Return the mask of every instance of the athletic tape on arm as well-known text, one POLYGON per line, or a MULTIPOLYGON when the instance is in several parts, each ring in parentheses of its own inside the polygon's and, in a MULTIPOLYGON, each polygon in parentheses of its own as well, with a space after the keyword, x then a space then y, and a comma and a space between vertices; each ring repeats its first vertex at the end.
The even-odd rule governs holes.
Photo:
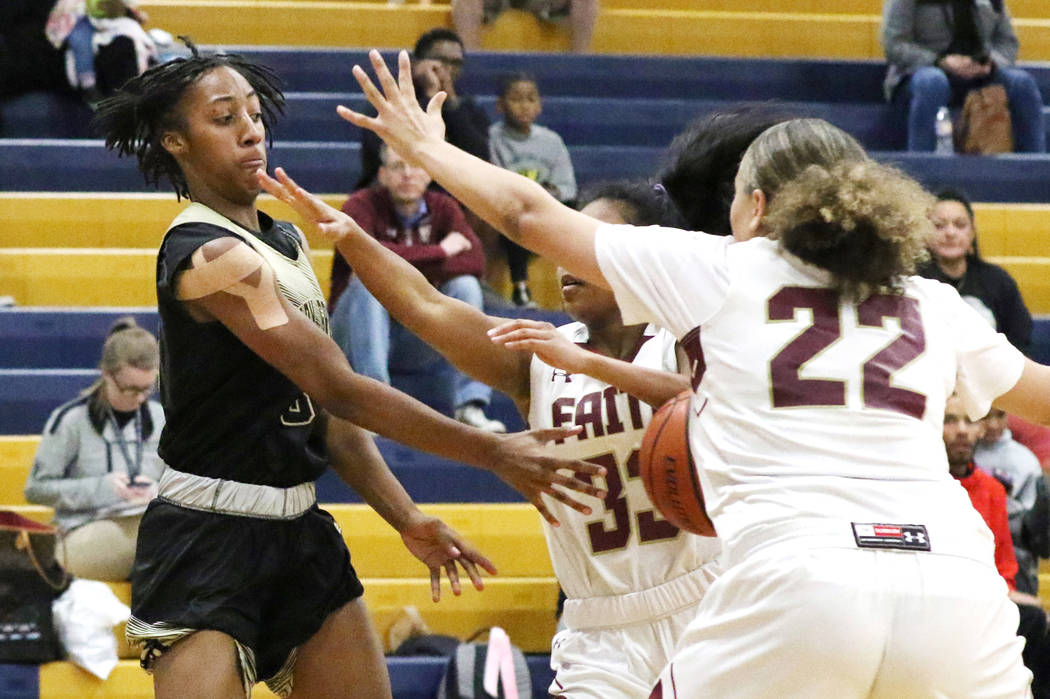
POLYGON ((239 243, 212 260, 205 260, 201 247, 194 252, 191 259, 193 266, 181 274, 178 282, 177 297, 180 301, 199 299, 221 291, 244 298, 253 317, 260 329, 265 330, 285 324, 289 320, 278 298, 273 271, 263 258, 246 244, 239 243), (256 286, 243 281, 258 270, 262 273, 256 286))

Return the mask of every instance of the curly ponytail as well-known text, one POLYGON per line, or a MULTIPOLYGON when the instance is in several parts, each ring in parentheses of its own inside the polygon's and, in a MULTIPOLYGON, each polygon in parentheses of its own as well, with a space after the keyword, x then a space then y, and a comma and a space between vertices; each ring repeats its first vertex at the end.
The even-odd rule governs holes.
POLYGON ((874 291, 899 291, 905 277, 914 273, 916 264, 926 257, 926 244, 933 230, 928 216, 935 200, 918 183, 897 169, 868 160, 860 162, 842 162, 830 166, 810 165, 798 176, 782 186, 770 206, 763 223, 770 238, 779 240, 783 248, 805 261, 828 271, 832 276, 832 284, 846 298, 859 299, 874 291))

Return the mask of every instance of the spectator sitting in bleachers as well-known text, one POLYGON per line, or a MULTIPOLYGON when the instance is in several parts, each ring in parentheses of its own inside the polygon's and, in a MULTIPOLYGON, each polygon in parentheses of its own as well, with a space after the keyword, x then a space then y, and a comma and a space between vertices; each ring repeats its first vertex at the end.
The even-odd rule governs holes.
POLYGON ((6 0, 0 3, 0 98, 12 97, 33 90, 68 90, 69 86, 66 80, 63 55, 51 45, 44 33, 44 28, 55 0, 6 0))
POLYGON ((884 0, 881 39, 889 66, 884 85, 885 97, 907 113, 907 149, 914 151, 933 151, 935 147, 934 121, 940 107, 961 105, 967 92, 995 82, 1004 86, 1009 102, 1015 149, 1022 152, 1046 152, 1046 138, 1041 96, 1037 85, 1029 72, 1013 67, 1018 51, 1018 42, 1004 0, 884 0))
MULTIPOLYGON (((431 180, 424 169, 411 165, 384 144, 380 148, 381 163, 376 186, 354 192, 342 207, 366 232, 417 267, 440 292, 479 309, 483 306, 480 279, 485 264, 480 242, 471 229, 458 203, 445 193, 427 189, 431 180)), ((341 254, 334 255, 329 306, 331 314, 333 339, 340 345, 355 371, 388 384, 391 370, 430 371, 436 380, 449 377, 455 418, 462 422, 491 432, 505 432, 503 423, 486 417, 483 410, 491 400, 492 388, 449 367, 441 357, 396 321, 352 272, 341 254)))
MULTIPOLYGON (((572 206, 577 194, 577 185, 570 155, 561 137, 552 130, 535 123, 542 111, 542 101, 535 78, 526 73, 518 72, 505 76, 501 81, 496 108, 504 118, 490 127, 488 136, 492 163, 535 180, 560 201, 572 206)), ((528 261, 531 255, 527 250, 501 235, 499 239, 505 250, 512 284, 512 300, 516 306, 534 306, 528 286, 528 261)))
POLYGON ((149 18, 138 6, 138 0, 59 0, 52 11, 46 27, 46 34, 55 47, 66 51, 67 79, 89 104, 96 104, 106 93, 116 89, 128 79, 144 71, 157 56, 157 48, 152 39, 141 27, 149 18), (101 81, 96 73, 96 61, 101 75, 101 81), (101 50, 115 43, 114 49, 101 50))
POLYGON ((1018 569, 1008 523, 1007 498, 1005 488, 998 480, 974 464, 975 448, 984 430, 981 422, 970 421, 960 397, 952 396, 946 401, 943 431, 943 437, 950 472, 965 489, 974 507, 985 521, 994 538, 994 555, 996 568, 1007 584, 1009 596, 1017 605, 1020 616, 1018 635, 1025 638, 1024 663, 1033 672, 1034 678, 1032 687, 1034 698, 1041 699, 1050 696, 1050 642, 1047 637, 1047 618, 1038 597, 1016 590, 1015 579, 1018 569))
POLYGON ((1033 321, 1014 280, 1005 269, 982 259, 978 251, 975 222, 972 205, 966 195, 959 191, 948 189, 937 194, 937 203, 931 216, 937 231, 930 244, 931 260, 917 269, 919 275, 949 284, 1016 347, 1024 352, 1030 345, 1033 321))
MULTIPOLYGON (((446 126, 446 140, 469 153, 486 160, 489 156, 488 134, 489 120, 487 115, 471 96, 458 92, 456 85, 462 73, 465 60, 464 43, 456 33, 448 29, 439 27, 427 31, 418 38, 412 54, 412 73, 418 99, 425 106, 436 93, 443 90, 448 96, 442 108, 442 116, 446 126)), ((373 184, 381 162, 379 150, 381 141, 372 131, 363 130, 361 142, 361 176, 355 188, 363 188, 373 184)))
POLYGON ((507 8, 521 9, 532 13, 545 22, 568 19, 571 33, 572 51, 578 54, 589 51, 599 7, 598 0, 452 0, 452 19, 457 32, 463 37, 466 47, 472 50, 480 49, 482 24, 491 22, 507 8))
POLYGON ((90 103, 96 102, 100 96, 118 88, 125 80, 143 71, 158 55, 153 39, 139 26, 145 15, 128 7, 122 0, 102 0, 95 3, 103 17, 89 20, 85 15, 85 3, 80 0, 19 0, 0 4, 0 97, 8 97, 35 90, 64 91, 75 89, 90 103))
POLYGON ((1050 428, 1025 420, 1015 415, 1008 415, 1008 424, 1014 439, 1032 451, 1036 456, 1045 472, 1050 471, 1050 428))
POLYGON ((1016 586, 1018 590, 1034 595, 1038 595, 1038 559, 1050 557, 1050 492, 1039 462, 1031 450, 1014 440, 1007 424, 1007 414, 1003 411, 994 407, 983 420, 983 434, 976 447, 974 459, 986 471, 1000 480, 1006 490, 1010 532, 1018 568, 1016 586))
POLYGON ((142 512, 157 493, 157 482, 165 467, 156 450, 165 418, 159 403, 148 398, 154 389, 158 372, 159 354, 156 338, 129 318, 116 321, 103 346, 100 364, 101 377, 78 397, 56 409, 47 421, 24 493, 28 502, 54 507, 56 523, 64 533, 63 544, 56 549, 60 561, 74 576, 109 581, 125 581, 131 571, 142 512))

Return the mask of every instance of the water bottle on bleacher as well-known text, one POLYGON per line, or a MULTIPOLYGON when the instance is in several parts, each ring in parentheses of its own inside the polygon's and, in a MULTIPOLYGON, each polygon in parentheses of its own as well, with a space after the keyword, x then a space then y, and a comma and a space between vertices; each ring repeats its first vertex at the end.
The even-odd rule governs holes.
POLYGON ((942 155, 949 155, 954 154, 953 131, 953 127, 950 113, 948 107, 944 106, 938 110, 935 120, 935 134, 936 138, 935 153, 942 155))

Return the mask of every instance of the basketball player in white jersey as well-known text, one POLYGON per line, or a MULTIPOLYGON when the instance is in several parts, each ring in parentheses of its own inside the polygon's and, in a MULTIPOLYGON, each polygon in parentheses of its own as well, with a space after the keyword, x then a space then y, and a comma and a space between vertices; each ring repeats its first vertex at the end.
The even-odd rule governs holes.
MULTIPOLYGON (((562 618, 565 628, 553 640, 551 695, 576 699, 644 699, 695 612, 704 592, 720 570, 718 539, 683 533, 658 515, 647 496, 638 474, 638 449, 653 409, 689 386, 678 370, 675 338, 646 324, 624 326, 611 292, 561 272, 564 307, 577 321, 556 329, 548 323, 496 318, 440 293, 413 267, 362 232, 347 216, 298 188, 279 170, 280 181, 261 179, 268 191, 298 209, 302 216, 336 239, 338 248, 373 295, 402 323, 464 372, 508 394, 532 427, 579 426, 584 431, 551 448, 557 453, 605 466, 607 497, 595 506, 596 515, 584 516, 553 502, 550 506, 562 525, 544 527, 554 569, 567 598, 562 618)), ((585 194, 583 212, 614 223, 655 223, 668 218, 669 202, 647 184, 610 183, 585 194)))
POLYGON ((1027 697, 1031 676, 1022 664, 1016 612, 994 567, 990 532, 979 522, 963 491, 948 480, 938 430, 946 397, 956 390, 975 419, 993 404, 1043 424, 1050 424, 1050 369, 1026 359, 970 309, 953 289, 911 276, 929 232, 926 213, 933 201, 910 178, 870 160, 854 139, 822 120, 794 120, 770 128, 753 143, 741 162, 731 216, 735 241, 671 229, 610 226, 565 208, 532 183, 472 158, 441 141, 440 94, 424 112, 411 99, 407 56, 400 57, 400 85, 375 53, 371 55, 383 92, 357 66, 353 72, 378 113, 374 119, 340 108, 343 118, 376 132, 411 162, 421 165, 456 197, 515 241, 565 265, 575 276, 613 288, 625 322, 655 321, 678 337, 693 358, 693 412, 689 437, 712 518, 726 548, 728 571, 712 584, 678 651, 653 692, 654 697, 832 696, 837 697, 1027 697))

